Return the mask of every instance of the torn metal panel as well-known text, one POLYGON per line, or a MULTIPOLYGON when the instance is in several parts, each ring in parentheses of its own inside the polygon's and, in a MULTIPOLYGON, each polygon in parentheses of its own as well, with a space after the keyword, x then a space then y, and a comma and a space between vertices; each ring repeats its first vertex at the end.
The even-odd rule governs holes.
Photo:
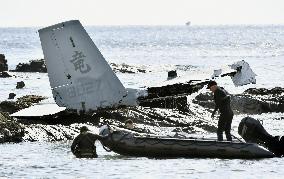
POLYGON ((10 115, 10 116, 15 117, 38 117, 42 116, 51 115, 58 113, 65 110, 67 108, 65 107, 59 107, 57 104, 53 103, 38 103, 40 104, 36 104, 28 108, 26 108, 10 115))

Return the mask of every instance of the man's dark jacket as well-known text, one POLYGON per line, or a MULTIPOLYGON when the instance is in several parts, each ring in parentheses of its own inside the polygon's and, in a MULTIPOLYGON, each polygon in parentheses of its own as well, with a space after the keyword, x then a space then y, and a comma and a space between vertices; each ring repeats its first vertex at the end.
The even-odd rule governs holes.
POLYGON ((74 155, 78 157, 85 157, 83 156, 90 157, 97 157, 96 150, 95 141, 97 140, 101 140, 102 138, 101 136, 87 132, 83 133, 80 133, 74 140, 71 146, 71 150, 74 155))
POLYGON ((233 115, 233 112, 231 108, 230 101, 230 97, 228 93, 222 88, 221 87, 217 87, 216 91, 214 93, 215 108, 214 113, 219 109, 219 110, 222 116, 223 115, 233 115))

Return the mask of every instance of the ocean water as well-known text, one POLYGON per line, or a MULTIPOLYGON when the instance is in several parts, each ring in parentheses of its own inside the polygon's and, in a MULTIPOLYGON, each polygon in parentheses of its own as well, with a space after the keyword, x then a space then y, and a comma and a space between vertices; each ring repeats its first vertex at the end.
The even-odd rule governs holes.
MULTIPOLYGON (((199 75, 201 79, 212 75, 214 69, 222 68, 239 60, 244 60, 248 62, 257 75, 257 82, 256 87, 268 87, 283 86, 284 71, 282 69, 284 66, 283 60, 284 52, 284 26, 269 26, 167 26, 112 26, 86 27, 87 31, 104 56, 107 61, 120 64, 124 63, 132 65, 146 66, 147 68, 151 69, 152 73, 144 75, 145 81, 135 80, 139 74, 130 79, 124 75, 118 74, 123 83, 127 86, 132 87, 138 87, 158 85, 166 79, 166 71, 178 68, 174 65, 179 65, 178 74, 181 78, 199 75), (182 68, 189 66, 196 67, 186 71, 182 68)), ((43 58, 40 42, 37 30, 40 28, 0 28, 0 53, 4 53, 8 60, 9 68, 14 69, 19 62, 28 62, 29 60, 43 58)), ((220 81, 223 84, 232 84, 230 80, 220 81)), ((238 89, 229 90, 233 91, 238 89)))
MULTIPOLYGON (((219 84, 223 86, 231 93, 240 93, 251 87, 258 87, 270 88, 278 86, 284 87, 284 26, 269 26, 130 26, 114 26, 86 27, 87 31, 108 62, 121 64, 123 63, 147 69, 148 73, 127 74, 117 73, 118 77, 126 87, 135 88, 143 88, 151 86, 159 86, 164 84, 185 81, 192 79, 204 79, 210 77, 214 69, 225 68, 234 62, 241 60, 246 60, 257 75, 257 83, 236 88, 228 76, 217 80, 219 84), (172 81, 167 81, 167 71, 177 69, 178 78, 172 81)), ((70 141, 63 142, 28 142, 17 144, 0 144, 1 157, 0 166, 0 177, 15 178, 174 178, 210 178, 214 177, 227 178, 283 178, 284 159, 280 158, 253 160, 199 159, 169 159, 161 160, 120 156, 114 153, 106 153, 98 143, 99 158, 92 160, 75 159, 69 150, 70 141)), ((0 28, 0 53, 5 54, 10 69, 14 69, 18 63, 28 62, 29 60, 43 58, 37 30, 40 28, 0 28)), ((9 92, 14 92, 18 97, 28 94, 34 94, 51 97, 51 93, 47 74, 37 73, 11 73, 14 77, 6 79, 0 79, 0 101, 7 100, 9 92), (15 89, 17 81, 24 81, 27 86, 23 89, 15 89)), ((270 113, 266 114, 253 116, 264 121, 264 126, 271 135, 284 135, 284 113, 270 113)), ((237 133, 238 122, 244 115, 234 117, 233 128, 233 133, 237 133)))
MULTIPOLYGON (((196 158, 158 159, 129 157, 120 155, 113 152, 106 152, 98 141, 96 144, 97 148, 97 152, 99 156, 97 159, 79 159, 74 157, 70 150, 71 141, 51 142, 46 142, 26 142, 15 144, 4 144, 0 145, 1 156, 0 165, 0 178, 79 178, 137 178, 141 179, 148 178, 212 178, 248 178, 250 179, 283 178, 284 172, 283 168, 284 164, 283 158, 255 159, 238 159, 196 158)), ((284 118, 284 114, 269 114, 265 115, 257 115, 251 116, 262 120, 265 127, 272 135, 276 135, 283 134, 284 118)), ((233 133, 235 134, 237 130, 237 125, 244 116, 240 115, 235 117, 233 123, 233 133)))

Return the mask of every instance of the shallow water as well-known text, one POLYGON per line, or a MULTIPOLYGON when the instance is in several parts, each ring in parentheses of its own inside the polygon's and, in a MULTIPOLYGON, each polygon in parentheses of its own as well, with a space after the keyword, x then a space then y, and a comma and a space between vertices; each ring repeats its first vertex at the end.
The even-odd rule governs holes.
MULTIPOLYGON (((99 157, 96 159, 78 159, 74 157, 70 150, 71 141, 62 141, 60 142, 26 142, 15 144, 4 144, 0 145, 1 156, 0 165, 0 177, 15 178, 142 178, 213 178, 211 177, 228 178, 283 178, 284 170, 284 162, 283 158, 258 159, 252 159, 248 160, 242 159, 226 159, 208 158, 200 159, 196 158, 188 159, 183 158, 171 159, 157 159, 141 158, 122 156, 112 152, 106 152, 98 141, 96 144, 99 157)), ((251 117, 259 119, 263 119, 263 124, 266 130, 273 135, 278 135, 283 134, 284 114, 273 113, 264 115, 255 115, 251 117)), ((232 133, 237 136, 237 127, 239 122, 243 116, 234 117, 232 133)), ((216 135, 211 133, 209 136, 216 135)))
MULTIPOLYGON (((139 88, 147 86, 157 86, 164 82, 167 78, 167 71, 173 69, 177 69, 178 76, 184 81, 195 78, 202 79, 210 77, 213 73, 213 70, 226 66, 240 60, 246 60, 258 76, 256 78, 257 84, 239 88, 235 88, 230 78, 224 78, 219 80, 220 84, 226 87, 227 90, 232 93, 241 92, 246 88, 251 87, 265 87, 271 88, 277 86, 284 86, 283 80, 284 74, 284 26, 192 26, 188 27, 184 26, 98 26, 86 27, 87 31, 104 56, 107 61, 122 64, 144 65, 152 71, 151 73, 130 75, 118 74, 119 78, 126 87, 139 88), (174 65, 185 65, 195 67, 186 70, 182 70, 174 65)), ((9 69, 14 69, 18 63, 28 62, 29 60, 43 58, 40 42, 37 30, 40 28, 0 28, 0 53, 4 53, 8 59, 9 69)))
POLYGON ((262 159, 253 160, 233 159, 186 159, 182 158, 174 159, 155 159, 128 157, 119 155, 112 152, 108 153, 98 143, 97 146, 99 157, 96 159, 78 159, 73 156, 69 149, 71 143, 59 142, 54 143, 44 142, 33 142, 35 143, 26 142, 18 144, 5 144, 1 145, 0 177, 17 178, 142 178, 210 178, 214 177, 227 178, 282 178, 284 171, 284 163, 282 158, 262 159))

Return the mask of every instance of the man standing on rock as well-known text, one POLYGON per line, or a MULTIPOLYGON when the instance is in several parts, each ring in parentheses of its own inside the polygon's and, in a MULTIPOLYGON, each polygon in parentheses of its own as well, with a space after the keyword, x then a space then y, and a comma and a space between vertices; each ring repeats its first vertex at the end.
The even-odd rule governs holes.
POLYGON ((96 148, 95 144, 96 140, 101 140, 102 138, 101 136, 87 132, 90 130, 85 126, 84 126, 80 128, 80 133, 74 140, 71 146, 71 150, 74 155, 79 158, 95 158, 97 157, 96 148))
POLYGON ((214 95, 215 108, 211 116, 213 119, 217 110, 219 109, 220 114, 219 118, 218 125, 217 133, 218 141, 223 141, 223 133, 225 130, 226 137, 228 141, 232 141, 231 132, 230 134, 232 120, 234 115, 230 104, 230 97, 228 94, 228 92, 221 87, 217 86, 217 83, 214 81, 209 81, 208 84, 207 89, 210 89, 211 93, 212 91, 214 95))

